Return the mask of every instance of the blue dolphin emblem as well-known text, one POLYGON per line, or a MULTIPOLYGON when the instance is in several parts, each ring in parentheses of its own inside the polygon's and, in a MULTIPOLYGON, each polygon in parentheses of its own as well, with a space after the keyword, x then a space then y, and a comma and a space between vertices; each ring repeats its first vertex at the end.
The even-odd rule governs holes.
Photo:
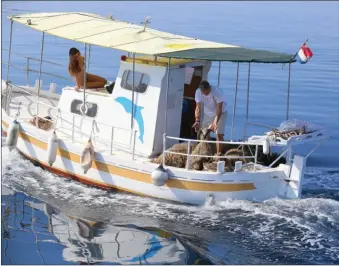
MULTIPOLYGON (((140 135, 139 133, 139 138, 142 143, 143 143, 144 129, 144 124, 143 117, 141 113, 141 110, 145 108, 144 107, 139 106, 133 103, 134 113, 133 117, 136 121, 138 124, 140 135)), ((125 110, 128 114, 132 114, 132 101, 129 99, 125 97, 118 97, 114 100, 116 101, 123 106, 125 110)))
POLYGON ((144 254, 140 254, 139 256, 136 256, 129 260, 125 260, 124 262, 140 262, 142 265, 141 260, 144 260, 146 263, 148 258, 149 259, 155 256, 159 250, 163 248, 163 246, 161 245, 159 240, 154 236, 152 236, 152 238, 148 240, 148 243, 146 244, 150 245, 150 248, 146 250, 144 254))

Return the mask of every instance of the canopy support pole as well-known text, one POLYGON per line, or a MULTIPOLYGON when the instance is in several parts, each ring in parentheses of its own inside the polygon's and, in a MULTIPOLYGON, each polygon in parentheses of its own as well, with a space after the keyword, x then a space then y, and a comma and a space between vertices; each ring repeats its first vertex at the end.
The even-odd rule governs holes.
MULTIPOLYGON (((87 43, 85 43, 85 48, 84 65, 84 94, 84 98, 81 110, 82 110, 82 116, 83 118, 81 119, 84 119, 86 114, 86 90, 87 82, 86 84, 87 79, 86 74, 86 67, 87 51, 87 43)), ((82 120, 81 123, 82 125, 82 120)))
POLYGON ((287 105, 286 116, 286 120, 290 119, 289 118, 289 106, 290 90, 290 85, 291 69, 291 63, 289 63, 288 81, 288 86, 287 101, 287 105))
POLYGON ((38 121, 39 113, 39 102, 40 98, 41 82, 41 78, 43 58, 44 42, 44 37, 45 33, 43 31, 42 33, 41 50, 40 59, 39 76, 38 80, 39 88, 38 86, 37 103, 37 113, 36 126, 38 129, 38 125, 39 119, 38 121))
POLYGON ((132 104, 131 108, 132 112, 131 117, 131 130, 133 129, 134 115, 135 110, 134 109, 134 101, 135 85, 135 53, 133 53, 132 56, 133 60, 133 64, 132 69, 133 69, 132 78, 132 99, 131 106, 132 104))
POLYGON ((88 60, 87 67, 87 71, 89 71, 90 61, 91 48, 91 44, 89 44, 88 60))
POLYGON ((236 109, 237 96, 238 86, 239 67, 239 61, 237 64, 236 76, 235 93, 234 99, 233 114, 232 119, 231 136, 231 141, 233 141, 234 127, 234 121, 236 109))
POLYGON ((11 63, 10 61, 11 57, 12 39, 13 19, 12 21, 11 19, 10 36, 9 50, 8 59, 7 71, 6 86, 6 93, 5 98, 6 96, 5 108, 6 106, 5 111, 6 109, 8 116, 9 114, 9 103, 10 99, 9 92, 9 81, 10 67, 11 63))
POLYGON ((250 77, 251 67, 251 63, 249 63, 248 70, 248 75, 247 92, 247 96, 246 101, 247 99, 246 106, 246 117, 244 129, 244 140, 245 140, 247 128, 248 119, 249 115, 249 98, 250 82, 250 77))
POLYGON ((220 73, 221 65, 221 61, 219 61, 219 65, 218 74, 218 81, 217 85, 218 83, 218 88, 220 84, 220 73))
MULTIPOLYGON (((165 108, 165 114, 164 129, 164 133, 166 136, 167 130, 167 116, 168 100, 168 96, 170 80, 170 66, 171 58, 168 58, 167 75, 167 82, 165 98, 166 103, 165 108)), ((163 148, 166 149, 166 147, 163 148)))

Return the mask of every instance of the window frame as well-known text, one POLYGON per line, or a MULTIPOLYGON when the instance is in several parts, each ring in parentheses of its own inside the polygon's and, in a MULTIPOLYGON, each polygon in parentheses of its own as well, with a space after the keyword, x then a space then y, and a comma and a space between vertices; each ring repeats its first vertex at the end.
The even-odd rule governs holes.
MULTIPOLYGON (((72 111, 72 107, 73 103, 77 101, 79 102, 76 106, 79 104, 80 104, 80 107, 83 103, 83 101, 78 99, 73 99, 70 106, 70 113, 78 115, 81 115, 82 117, 82 114, 80 110, 76 112, 74 112, 72 111)), ((91 118, 96 118, 98 114, 99 106, 97 103, 91 102, 87 102, 86 100, 86 105, 89 104, 95 105, 96 107, 96 111, 95 116, 90 116, 86 114, 90 111, 89 106, 86 113, 85 116, 91 118)))
MULTIPOLYGON (((137 81, 137 77, 135 77, 135 88, 134 92, 142 94, 145 94, 147 91, 150 84, 151 79, 149 74, 137 71, 134 72, 140 74, 140 78, 138 83, 137 81), (148 78, 148 82, 142 84, 146 84, 146 86, 145 90, 141 91, 139 88, 140 85, 145 78, 145 77, 148 78)), ((127 69, 125 69, 122 75, 121 81, 120 83, 120 87, 124 89, 129 91, 133 91, 133 90, 132 86, 134 86, 126 81, 128 81, 130 76, 128 75, 132 74, 133 76, 133 70, 127 69), (131 88, 130 90, 127 86, 130 86, 131 88)), ((133 80, 133 77, 132 78, 133 80)))

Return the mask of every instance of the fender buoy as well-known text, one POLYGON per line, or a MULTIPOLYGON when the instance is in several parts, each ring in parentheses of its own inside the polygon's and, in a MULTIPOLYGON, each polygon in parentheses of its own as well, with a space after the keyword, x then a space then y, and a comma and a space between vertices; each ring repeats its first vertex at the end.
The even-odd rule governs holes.
POLYGON ((164 168, 162 165, 158 165, 160 166, 155 169, 154 169, 151 175, 152 181, 153 184, 157 186, 163 186, 166 182, 168 179, 168 173, 164 168))
POLYGON ((10 151, 11 151, 16 147, 19 133, 20 126, 17 120, 13 120, 13 121, 8 128, 7 133, 6 141, 6 145, 7 145, 10 151))
POLYGON ((53 130, 53 132, 49 138, 48 141, 47 156, 49 165, 52 166, 56 159, 56 155, 58 146, 58 139, 55 132, 53 130))
POLYGON ((93 159, 94 159, 94 147, 90 139, 88 143, 82 152, 80 159, 81 168, 83 169, 85 174, 86 174, 90 167, 91 167, 93 159))
POLYGON ((266 137, 263 143, 263 153, 266 155, 268 155, 270 151, 270 145, 267 137, 266 137))
POLYGON ((234 172, 238 172, 241 171, 242 167, 242 161, 236 161, 235 163, 234 172))

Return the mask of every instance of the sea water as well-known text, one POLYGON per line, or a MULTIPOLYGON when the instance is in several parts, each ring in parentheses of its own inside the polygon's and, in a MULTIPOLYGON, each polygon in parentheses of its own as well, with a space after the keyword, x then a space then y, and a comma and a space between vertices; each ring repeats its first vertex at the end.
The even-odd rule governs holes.
MULTIPOLYGON (((310 157, 300 200, 283 200, 273 199, 260 203, 227 200, 212 206, 188 206, 122 193, 109 192, 68 180, 44 171, 22 157, 15 151, 9 153, 6 147, 2 148, 2 264, 88 264, 92 263, 115 264, 129 263, 138 264, 160 263, 179 264, 339 264, 339 76, 339 2, 333 2, 46 2, 2 2, 2 48, 9 48, 9 22, 6 16, 31 12, 47 12, 74 11, 91 12, 139 24, 148 16, 152 17, 150 27, 160 30, 202 39, 254 48, 291 53, 295 53, 306 38, 315 56, 305 65, 293 64, 291 76, 290 117, 305 120, 322 125, 332 134, 332 138, 325 143, 310 157)), ((251 64, 250 121, 276 126, 286 119, 288 65, 251 64)), ((68 48, 75 46, 83 52, 84 48, 81 44, 46 35, 44 55, 45 60, 58 61, 62 66, 43 64, 47 71, 65 77, 65 80, 43 75, 45 90, 52 81, 57 84, 56 90, 60 93, 62 86, 74 84, 67 74, 68 48)), ((92 46, 90 72, 103 76, 109 80, 114 80, 118 71, 121 52, 92 46)), ((41 33, 14 23, 12 52, 39 58, 41 33)), ((247 64, 240 64, 238 100, 236 110, 235 137, 241 137, 246 114, 247 64)), ((229 137, 233 107, 236 67, 235 63, 222 63, 220 84, 229 97, 229 115, 226 128, 229 137)), ((11 69, 10 81, 20 84, 27 84, 26 71, 11 69)), ((213 64, 209 78, 211 83, 217 84, 218 64, 213 64)), ((13 54, 12 63, 25 68, 26 61, 13 54)), ((28 82, 31 86, 39 75, 31 72, 28 82)), ((249 133, 262 133, 262 128, 249 128, 249 133)), ((2 51, 2 63, 7 61, 7 51, 2 51)), ((38 70, 40 66, 32 61, 30 68, 38 70)), ((8 70, 3 66, 2 75, 4 80, 8 70)), ((305 149, 311 150, 314 146, 308 145, 305 149)))

